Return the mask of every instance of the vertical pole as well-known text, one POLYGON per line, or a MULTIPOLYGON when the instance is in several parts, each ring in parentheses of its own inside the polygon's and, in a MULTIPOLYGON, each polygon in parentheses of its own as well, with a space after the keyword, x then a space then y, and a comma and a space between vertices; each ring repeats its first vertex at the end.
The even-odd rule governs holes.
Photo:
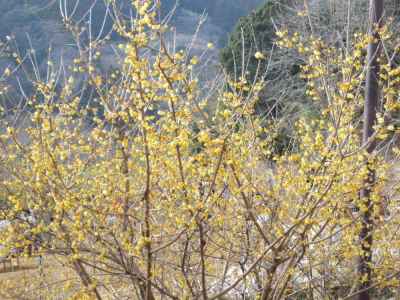
MULTIPOLYGON (((369 14, 370 24, 370 35, 375 38, 368 44, 367 65, 367 70, 365 92, 364 118, 363 131, 363 144, 367 143, 374 133, 374 126, 376 122, 376 118, 380 92, 379 83, 379 64, 378 59, 381 49, 381 43, 375 26, 381 27, 382 23, 384 0, 370 0, 369 14)), ((359 278, 362 280, 359 286, 360 293, 358 299, 361 300, 371 300, 369 288, 372 282, 372 268, 373 224, 373 203, 371 200, 371 188, 375 181, 375 170, 368 165, 368 177, 366 180, 365 185, 360 194, 362 202, 367 208, 366 212, 361 210, 361 215, 362 227, 359 235, 361 244, 362 253, 359 260, 358 272, 359 278)), ((376 147, 376 142, 374 141, 368 145, 367 150, 368 154, 372 153, 376 147)))

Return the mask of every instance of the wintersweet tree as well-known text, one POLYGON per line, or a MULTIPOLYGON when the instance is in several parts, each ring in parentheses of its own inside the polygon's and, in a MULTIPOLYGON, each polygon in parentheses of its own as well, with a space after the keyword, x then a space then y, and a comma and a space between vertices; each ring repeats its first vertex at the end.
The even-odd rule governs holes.
MULTIPOLYGON (((358 238, 363 226, 362 213, 369 209, 359 196, 369 172, 365 160, 376 172, 375 182, 370 191, 370 199, 376 204, 372 213, 374 237, 370 288, 377 295, 394 294, 399 286, 399 217, 396 200, 398 185, 392 169, 399 150, 390 147, 391 160, 383 155, 396 128, 393 121, 399 108, 396 90, 400 81, 400 72, 383 52, 380 57, 382 71, 383 100, 374 134, 366 143, 361 143, 360 127, 366 62, 364 52, 371 39, 370 35, 358 34, 354 37, 347 52, 316 38, 309 39, 283 29, 277 32, 279 46, 298 54, 307 63, 301 70, 307 85, 307 100, 316 102, 321 111, 315 116, 301 118, 296 125, 295 146, 280 154, 274 153, 274 142, 280 126, 279 122, 266 122, 254 113, 254 106, 265 83, 226 79, 208 98, 196 76, 196 65, 201 63, 200 59, 174 49, 167 37, 168 26, 157 21, 158 3, 150 0, 133 1, 135 18, 126 18, 118 13, 116 3, 112 2, 115 30, 124 40, 116 54, 117 69, 107 75, 96 65, 105 44, 83 36, 80 26, 69 24, 81 48, 69 75, 62 69, 50 68, 46 80, 36 80, 34 93, 27 99, 31 109, 3 119, 0 159, 2 204, 1 219, 8 221, 1 234, 2 253, 20 249, 54 257, 75 272, 80 284, 75 284, 75 277, 64 279, 65 287, 52 292, 58 296, 75 294, 75 298, 114 299, 227 299, 233 298, 284 299, 351 297, 360 293, 357 266, 362 247, 358 238), (366 148, 373 140, 377 145, 376 152, 367 156, 366 148)), ((397 44, 388 27, 382 27, 380 35, 385 44, 397 44)), ((19 286, 28 294, 31 287, 19 286)))

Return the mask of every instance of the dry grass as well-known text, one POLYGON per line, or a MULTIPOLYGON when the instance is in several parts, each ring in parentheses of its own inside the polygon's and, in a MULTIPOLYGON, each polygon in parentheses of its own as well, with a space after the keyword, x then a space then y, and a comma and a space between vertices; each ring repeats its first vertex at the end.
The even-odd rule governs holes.
POLYGON ((13 299, 18 300, 52 299, 57 300, 70 299, 73 294, 80 288, 76 277, 72 270, 64 266, 52 256, 44 256, 41 263, 39 257, 23 258, 19 258, 19 265, 17 265, 17 259, 12 260, 13 268, 9 264, 5 270, 3 264, 0 264, 0 299, 3 300, 13 299))
MULTIPOLYGON (((23 258, 19 258, 19 264, 17 267, 17 260, 13 258, 13 269, 8 263, 6 269, 3 268, 3 264, 0 263, 0 300, 91 300, 95 298, 88 295, 84 290, 74 271, 70 268, 64 265, 53 256, 45 256, 40 265, 39 257, 23 258)), ((98 287, 103 300, 116 300, 135 299, 135 292, 129 287, 129 283, 122 278, 111 278, 108 276, 103 276, 97 272, 93 273, 93 270, 86 270, 91 274, 92 278, 107 285, 107 288, 98 287)))

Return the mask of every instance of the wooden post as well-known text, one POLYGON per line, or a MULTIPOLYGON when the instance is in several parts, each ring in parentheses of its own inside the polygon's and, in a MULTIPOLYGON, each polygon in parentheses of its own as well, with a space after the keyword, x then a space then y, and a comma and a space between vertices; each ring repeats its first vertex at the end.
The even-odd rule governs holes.
MULTIPOLYGON (((364 119, 363 130, 363 144, 367 143, 374 133, 374 126, 376 122, 377 109, 380 95, 379 80, 379 64, 378 59, 381 49, 381 44, 378 32, 376 30, 376 26, 381 27, 383 22, 382 18, 383 14, 384 0, 370 0, 369 15, 370 13, 370 33, 374 38, 368 46, 367 63, 367 70, 365 92, 364 119)), ((372 264, 373 242, 373 203, 371 200, 371 188, 375 181, 375 171, 372 167, 368 166, 368 177, 360 194, 363 203, 368 210, 364 211, 360 210, 361 215, 362 227, 359 235, 362 253, 359 260, 358 272, 358 276, 362 281, 359 286, 359 300, 370 300, 370 287, 372 283, 372 264)), ((368 146, 366 150, 370 154, 375 150, 377 142, 373 141, 368 146)))

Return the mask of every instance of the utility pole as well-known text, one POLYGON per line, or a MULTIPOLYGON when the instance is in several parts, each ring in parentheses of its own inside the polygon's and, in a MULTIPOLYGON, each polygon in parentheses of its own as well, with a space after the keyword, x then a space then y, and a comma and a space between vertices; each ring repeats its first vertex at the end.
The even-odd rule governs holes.
MULTIPOLYGON (((379 64, 378 59, 382 46, 377 28, 381 27, 383 23, 383 14, 384 0, 370 0, 369 13, 369 34, 375 38, 368 44, 367 63, 367 70, 365 90, 364 118, 363 129, 363 144, 370 143, 366 149, 369 155, 376 149, 376 141, 369 141, 374 133, 374 126, 376 122, 377 110, 380 96, 379 77, 379 64)), ((359 260, 358 272, 358 276, 362 281, 359 286, 359 300, 370 300, 370 288, 372 284, 372 268, 373 224, 373 203, 371 199, 371 188, 375 181, 375 171, 367 161, 368 173, 368 177, 366 180, 365 185, 360 194, 363 204, 367 207, 366 211, 360 210, 361 215, 362 227, 359 235, 362 253, 359 260)))

